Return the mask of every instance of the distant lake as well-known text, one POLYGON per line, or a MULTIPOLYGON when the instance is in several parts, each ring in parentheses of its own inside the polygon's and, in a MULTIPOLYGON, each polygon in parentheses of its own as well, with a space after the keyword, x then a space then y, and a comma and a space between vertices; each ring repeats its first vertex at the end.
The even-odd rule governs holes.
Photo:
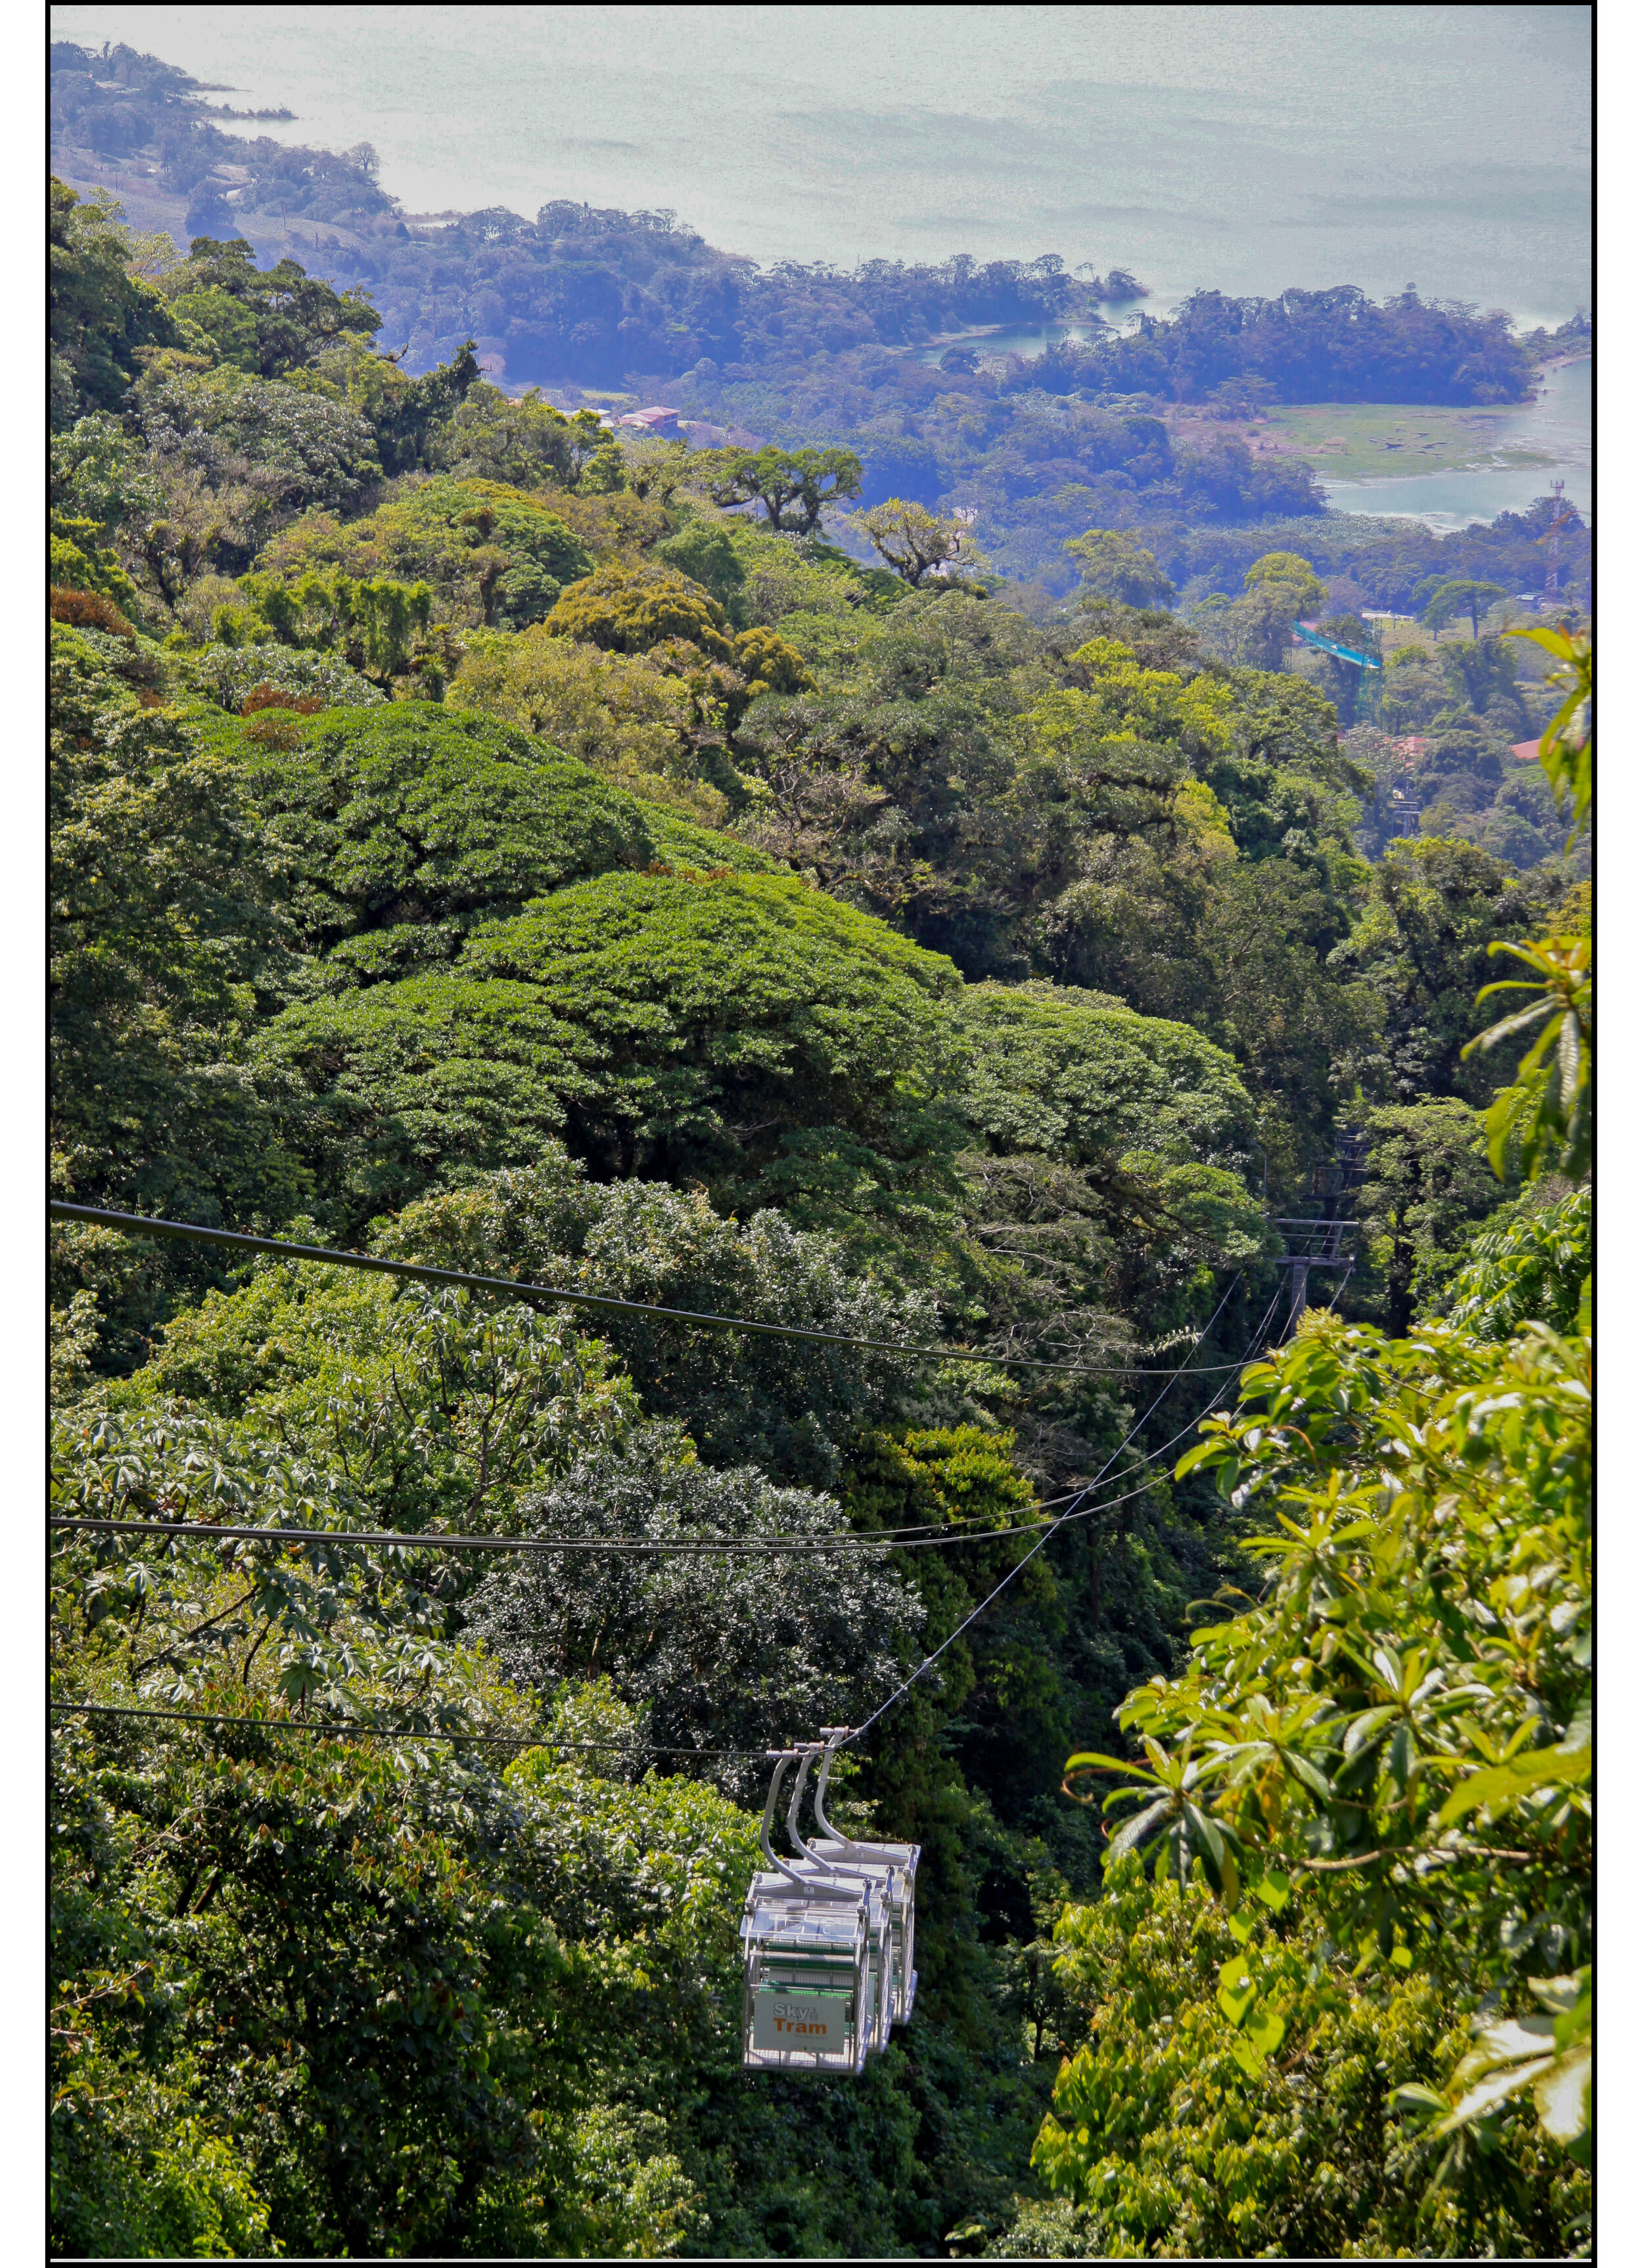
POLYGON ((1200 286, 1247 294, 1353 283, 1380 298, 1413 281, 1424 293, 1507 308, 1520 323, 1556 325, 1590 300, 1590 10, 1569 5, 876 6, 184 6, 55 5, 53 38, 129 43, 224 87, 238 108, 290 107, 294 122, 236 129, 341 150, 368 140, 379 153, 382 185, 415 214, 504 205, 527 217, 557 197, 630 210, 670 208, 718 247, 764 261, 1035 258, 1131 269, 1164 307, 1200 286))
POLYGON ((1504 511, 1520 511, 1549 492, 1553 477, 1564 479, 1567 498, 1589 515, 1592 499, 1591 435, 1593 362, 1588 358, 1547 372, 1537 401, 1496 427, 1491 463, 1472 468, 1382 480, 1322 482, 1331 507, 1341 511, 1418 519, 1438 532, 1449 532, 1476 520, 1489 521, 1504 511), (1500 461, 1509 452, 1531 452, 1546 460, 1538 464, 1500 461))

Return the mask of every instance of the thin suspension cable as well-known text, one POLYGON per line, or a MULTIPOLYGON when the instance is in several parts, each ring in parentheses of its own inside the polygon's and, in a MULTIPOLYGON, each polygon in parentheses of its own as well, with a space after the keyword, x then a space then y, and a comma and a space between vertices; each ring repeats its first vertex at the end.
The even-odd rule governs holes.
MULTIPOLYGON (((193 1535, 216 1539, 316 1541, 372 1545, 409 1550, 420 1548, 485 1550, 588 1551, 645 1554, 735 1552, 748 1549, 808 1550, 921 1548, 927 1543, 949 1545, 986 1541, 998 1535, 1035 1532, 1039 1521, 1009 1528, 921 1522, 879 1534, 861 1530, 831 1531, 821 1536, 784 1535, 665 1540, 486 1536, 442 1531, 364 1531, 121 1519, 109 1515, 50 1514, 48 1528, 71 1531, 193 1535)), ((1032 1509, 1044 1513, 1084 1495, 1088 1484, 1035 1503, 1032 1509)))
MULTIPOLYGON (((1101 1377, 1165 1375, 1174 1380, 1184 1373, 1141 1365, 1086 1365, 998 1355, 957 1347, 910 1344, 702 1311, 677 1309, 509 1278, 469 1274, 429 1265, 216 1229, 50 1199, 49 1218, 110 1227, 132 1234, 197 1241, 297 1261, 328 1264, 509 1296, 516 1303, 543 1300, 628 1315, 642 1316, 823 1344, 861 1348, 907 1358, 1101 1377)), ((1236 1364, 1202 1366, 1219 1374, 1239 1367, 1236 1364)))
MULTIPOLYGON (((647 1555, 756 1557, 782 1553, 847 1557, 869 1550, 954 1547, 1045 1532, 1045 1521, 930 1534, 903 1531, 836 1533, 825 1537, 757 1537, 649 1541, 642 1539, 563 1539, 273 1528, 51 1514, 48 1528, 76 1532, 163 1535, 220 1540, 373 1545, 407 1551, 420 1548, 512 1551, 539 1554, 590 1552, 647 1555)), ((1058 1522, 1094 1516, 1146 1492, 1151 1484, 1078 1510, 1102 1476, 1040 1505, 1043 1510, 1065 1502, 1073 1506, 1058 1522)), ((1213 1403, 1210 1403, 1131 1470, 1142 1470, 1159 1461, 1213 1403)), ((1278 1301, 1276 1296, 1259 1328, 1264 1330, 1278 1301)))
MULTIPOLYGON (((1000 1594, 1078 1511, 1076 1505, 1050 1525, 994 1588, 871 1715, 846 1735, 841 1745, 851 1745, 897 1703, 955 1641, 990 1607, 1000 1594)), ((1169 1384, 1187 1371, 1185 1364, 1157 1395, 1153 1403, 1116 1448, 1089 1488, 1095 1487, 1169 1390, 1169 1384)), ((1193 1345, 1193 1353, 1200 1347, 1245 1273, 1241 1267, 1193 1345)), ((1271 1316, 1278 1304, 1276 1296, 1267 1316, 1271 1316)), ((1264 1330, 1267 1318, 1259 1328, 1264 1330)))
MULTIPOLYGON (((301 1731, 343 1739, 360 1737, 463 1742, 515 1749, 549 1748, 558 1750, 633 1755, 637 1749, 649 1755, 732 1760, 763 1760, 766 1751, 659 1747, 651 1743, 570 1742, 548 1735, 527 1737, 462 1731, 451 1732, 295 1719, 269 1719, 239 1715, 225 1716, 53 1700, 48 1705, 57 1712, 272 1731, 301 1731)), ((1091 1518, 1148 1492, 1155 1484, 1150 1480, 1120 1496, 1085 1508, 1083 1503, 1146 1420, 1145 1417, 1111 1454, 1097 1478, 1072 1494, 1072 1507, 1047 1528, 1039 1527, 1037 1542, 968 1617, 842 1745, 849 1745, 881 1717, 986 1609, 1020 1570, 1062 1528, 1075 1520, 1091 1518)), ((1156 1462, 1198 1422, 1197 1416, 1142 1461, 1142 1469, 1156 1462)), ((1241 1365, 1271 1322, 1283 1294, 1281 1285, 1248 1344, 1241 1365)), ((297 1534, 289 1530, 204 1531, 182 1523, 185 1532, 240 1534, 261 1538, 297 1534)), ((1194 1344, 1201 1344, 1243 1275, 1241 1269, 1194 1344)), ((143 1528, 159 1524, 65 1521, 52 1521, 53 1526, 111 1528, 117 1526, 143 1528)), ((983 1532, 998 1536, 1035 1533, 1034 1527, 983 1532)), ((514 1544, 542 1547, 538 1539, 507 1539, 514 1544)), ((1169 1390, 1166 1385, 1145 1415, 1150 1416, 1169 1390)), ((337 1541, 335 1531, 314 1531, 320 1537, 337 1541)), ((1191 1374, 1184 1365, 1178 1375, 1191 1374)))
MULTIPOLYGON (((641 1539, 560 1539, 275 1528, 63 1515, 48 1517, 49 1529, 114 1535, 151 1535, 213 1540, 366 1545, 408 1551, 418 1549, 473 1550, 538 1554, 594 1552, 638 1556, 722 1556, 735 1558, 790 1554, 846 1557, 868 1550, 947 1548, 1035 1534, 1048 1537, 1057 1526, 1096 1516, 1147 1492, 1153 1482, 1087 1507, 1083 1503, 1139 1429, 1138 1423, 1093 1481, 1035 1507, 1044 1511, 1065 1502, 1072 1507, 1056 1522, 1030 1521, 1005 1527, 939 1532, 852 1532, 816 1538, 785 1536, 651 1541, 641 1539)), ((1144 1470, 1161 1459, 1213 1405, 1212 1402, 1131 1470, 1144 1470)), ((1241 1368, 1271 1321, 1282 1295, 1281 1284, 1237 1366, 1241 1368)), ((1150 1416, 1168 1389, 1166 1386, 1146 1415, 1150 1416)))
MULTIPOLYGON (((350 1721, 259 1719, 244 1714, 216 1715, 85 1703, 70 1703, 52 1700, 48 1706, 59 1712, 238 1727, 251 1730, 306 1732, 319 1734, 330 1734, 342 1739, 353 1736, 474 1742, 480 1744, 522 1749, 549 1748, 560 1750, 631 1755, 638 1749, 648 1755, 721 1759, 764 1760, 766 1750, 705 1749, 689 1747, 663 1747, 650 1743, 585 1742, 566 1742, 547 1735, 527 1737, 462 1731, 456 1732, 362 1725, 350 1721)), ((1056 1528, 1078 1520, 1091 1518, 1148 1492, 1155 1484, 1150 1480, 1123 1495, 1081 1509, 1081 1499, 1090 1492, 1095 1483, 1072 1493, 1072 1507, 1041 1539, 1047 1543, 1056 1528)), ((1160 1447, 1142 1461, 1143 1468, 1159 1462, 1172 1446, 1193 1428, 1199 1420, 1197 1416, 1160 1447)), ((1281 1285, 1249 1344, 1254 1344, 1271 1320, 1281 1296, 1281 1285)), ((989 1532, 1000 1536, 1036 1533, 1036 1528, 1021 1527, 989 1532)), ((240 1532, 261 1536, 275 1534, 288 1534, 291 1531, 252 1530, 240 1532)), ((914 1673, 915 1679, 929 1665, 928 1661, 914 1673)), ((126 1523, 129 1526, 143 1527, 149 1523, 126 1523)), ((861 1731, 876 1719, 869 1718, 861 1731)), ((319 1531, 325 1535, 333 1535, 333 1531, 319 1531)), ((59 1523, 53 1524, 79 1525, 73 1522, 59 1523)), ((1213 1403, 1205 1405, 1205 1411, 1213 1403)))
MULTIPOLYGON (((556 1539, 511 1536, 483 1537, 251 1527, 52 1515, 48 1528, 69 1531, 269 1542, 377 1545, 393 1549, 468 1549, 541 1554, 599 1552, 629 1555, 748 1557, 786 1555, 851 1557, 870 1550, 931 1549, 985 1543, 998 1539, 1043 1533, 1046 1523, 1035 1521, 1006 1527, 904 1537, 900 1530, 818 1538, 746 1538, 667 1541, 556 1539)), ((1067 1517, 1087 1517, 1130 1499, 1121 1496, 1067 1517)), ((1079 1503, 1095 1483, 1051 1501, 1079 1503)))
POLYGON ((53 1515, 47 1523, 53 1529, 93 1533, 167 1535, 212 1540, 370 1546, 408 1551, 420 1549, 510 1552, 544 1555, 587 1553, 626 1556, 757 1557, 808 1554, 849 1557, 871 1550, 929 1549, 988 1542, 996 1536, 1035 1532, 1042 1523, 901 1539, 893 1532, 808 1539, 793 1537, 683 1540, 578 1539, 430 1535, 304 1528, 283 1528, 53 1515))
POLYGON ((229 1727, 255 1731, 298 1732, 336 1736, 462 1742, 519 1749, 547 1748, 569 1751, 763 1761, 768 1751, 665 1747, 641 1741, 637 1742, 564 1741, 548 1734, 527 1736, 364 1724, 345 1720, 262 1719, 246 1713, 214 1714, 51 1700, 49 1709, 62 1712, 229 1727))
POLYGON ((1355 1259, 1350 1261, 1338 1283, 1337 1291, 1326 1312, 1326 1316, 1332 1315, 1351 1278, 1355 1268, 1355 1259))

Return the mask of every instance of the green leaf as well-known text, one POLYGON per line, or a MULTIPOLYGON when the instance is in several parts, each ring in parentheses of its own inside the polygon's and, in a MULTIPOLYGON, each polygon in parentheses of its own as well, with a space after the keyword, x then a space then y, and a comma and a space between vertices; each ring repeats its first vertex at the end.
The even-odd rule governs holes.
POLYGON ((1415 1761, 1416 1752, 1412 1734, 1407 1721, 1398 1723, 1387 1746, 1386 1759, 1389 1774, 1400 1793, 1406 1789, 1410 1773, 1415 1761))
POLYGON ((1264 2057, 1271 2054, 1281 2043, 1286 2030, 1285 2020, 1271 2007, 1264 2007, 1253 2014, 1244 2025, 1244 2036, 1258 2054, 1264 2057))
POLYGON ((1170 1813, 1173 1808, 1173 1799, 1167 1796, 1160 1798, 1130 1820, 1109 1841, 1108 1864, 1136 1846, 1147 1833, 1170 1813))
POLYGON ((1218 1440, 1201 1442, 1183 1454, 1174 1469, 1174 1477, 1178 1479, 1210 1462, 1230 1462, 1226 1442, 1218 1440))
POLYGON ((1219 2005, 1229 2021, 1238 2025, 1254 2004, 1256 1988, 1249 1977, 1245 1958, 1241 1953, 1221 1965, 1217 1999, 1219 2005))
POLYGON ((1538 1786, 1555 1783, 1584 1781, 1590 1777, 1591 1752, 1588 1746, 1574 1749, 1543 1749, 1524 1752, 1506 1763, 1471 1776, 1453 1789, 1438 1815, 1439 1828, 1449 1827, 1476 1808, 1513 1802, 1538 1786))
POLYGON ((1203 1853, 1212 1867, 1218 1882, 1223 1878, 1227 1858, 1227 1847, 1224 1833, 1197 1806, 1187 1805, 1183 1815, 1203 1853))
POLYGON ((1291 1884, 1284 1876, 1269 1872, 1253 1885, 1254 1895, 1275 1912, 1282 1912, 1290 1902, 1291 1884))
POLYGON ((1334 1791, 1330 1782, 1321 1771, 1307 1758, 1286 1748, 1282 1753, 1284 1764, 1293 1776, 1322 1800, 1327 1802, 1333 1800, 1334 1791))
POLYGON ((1590 1966, 1575 1973, 1550 1978, 1531 1978, 1527 1980, 1529 1990, 1541 2007, 1557 2018, 1575 2012, 1583 2001, 1590 2001, 1590 1966))
POLYGON ((1549 2017, 1531 2017, 1524 2019, 1505 2018, 1479 2029, 1475 2044, 1452 2074, 1450 2085, 1462 2088, 1502 2066, 1549 2056, 1553 2045, 1553 2022, 1549 2017))
POLYGON ((1367 1712, 1354 1719, 1347 1729, 1343 1744, 1344 1753, 1347 1758, 1353 1757, 1370 1738, 1391 1721, 1396 1712, 1392 1705, 1382 1705, 1367 1712))
POLYGON ((1397 2087, 1389 2099, 1397 2108, 1421 2111, 1433 2117, 1446 2114, 1449 2106, 1445 2098, 1432 2089, 1421 2085, 1411 2083, 1397 2087))
POLYGON ((1454 2132, 1531 2084, 1542 2073, 1551 2068, 1551 2058, 1498 2070, 1470 2089, 1433 2131, 1438 2136, 1454 2132))
POLYGON ((1543 2124, 1554 2139, 1568 2145, 1587 2131, 1589 2121, 1591 2062, 1589 2043, 1581 2043, 1565 2052, 1535 2080, 1536 2104, 1543 2124))
POLYGON ((1111 1756, 1101 1752, 1080 1752, 1069 1756, 1064 1769, 1068 1776, 1076 1771, 1118 1771, 1149 1781, 1153 1776, 1146 1768, 1130 1761, 1111 1756))

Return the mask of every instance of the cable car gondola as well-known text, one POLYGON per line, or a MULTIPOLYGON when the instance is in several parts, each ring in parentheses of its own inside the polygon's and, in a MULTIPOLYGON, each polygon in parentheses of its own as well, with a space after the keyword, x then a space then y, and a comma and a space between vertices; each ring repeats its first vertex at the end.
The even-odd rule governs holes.
POLYGON ((865 1883, 869 1892, 869 1988, 872 2015, 868 2043, 870 2052, 888 2047, 894 2014, 894 1920, 897 1893, 891 1866, 884 1860, 858 1857, 841 1839, 824 1845, 807 1844, 799 1831, 799 1815, 812 1764, 823 1753, 820 1742, 799 1749, 799 1765, 787 1813, 788 1838, 796 1856, 796 1872, 807 1881, 834 1881, 865 1883))
POLYGON ((799 1761, 799 1750, 769 1751, 774 1767, 759 1837, 766 1869, 755 1874, 745 1900, 740 1932, 744 1946, 743 2066, 751 2069, 810 2070, 859 2076, 878 2032, 869 1941, 877 1928, 888 1928, 884 1906, 864 1880, 818 1871, 809 1876, 777 1858, 770 1846, 770 1826, 786 1766, 799 1761))

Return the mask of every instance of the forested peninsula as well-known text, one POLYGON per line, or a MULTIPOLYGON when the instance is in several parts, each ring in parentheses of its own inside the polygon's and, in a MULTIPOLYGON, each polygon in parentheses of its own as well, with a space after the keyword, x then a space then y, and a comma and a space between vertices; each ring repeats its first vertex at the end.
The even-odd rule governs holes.
POLYGON ((1101 330, 1136 279, 1031 267, 755 275, 662 215, 470 216, 416 233, 349 157, 223 136, 194 84, 142 56, 54 49, 54 144, 101 158, 108 188, 51 187, 51 1109, 54 1200, 491 1279, 489 1290, 57 1217, 51 1225, 51 2217, 64 2256, 1529 2257, 1590 2249, 1591 687, 1588 532, 1552 501, 1455 538, 1329 512, 1304 472, 1181 439, 1172 403, 1517 400, 1552 342, 1424 301, 1219 301, 1101 330), (743 2069, 741 1919, 772 1749, 873 1718, 830 1791, 843 1830, 917 1845, 917 2005, 857 2078, 743 2069), (938 333, 1072 315, 1084 339, 1005 369, 938 333), (188 208, 187 250, 121 209, 138 166, 188 208), (598 272, 613 327, 582 338, 541 311, 598 272), (1558 519, 1565 576, 1555 612, 1521 606, 1558 519), (623 427, 621 394, 674 415, 623 427))

